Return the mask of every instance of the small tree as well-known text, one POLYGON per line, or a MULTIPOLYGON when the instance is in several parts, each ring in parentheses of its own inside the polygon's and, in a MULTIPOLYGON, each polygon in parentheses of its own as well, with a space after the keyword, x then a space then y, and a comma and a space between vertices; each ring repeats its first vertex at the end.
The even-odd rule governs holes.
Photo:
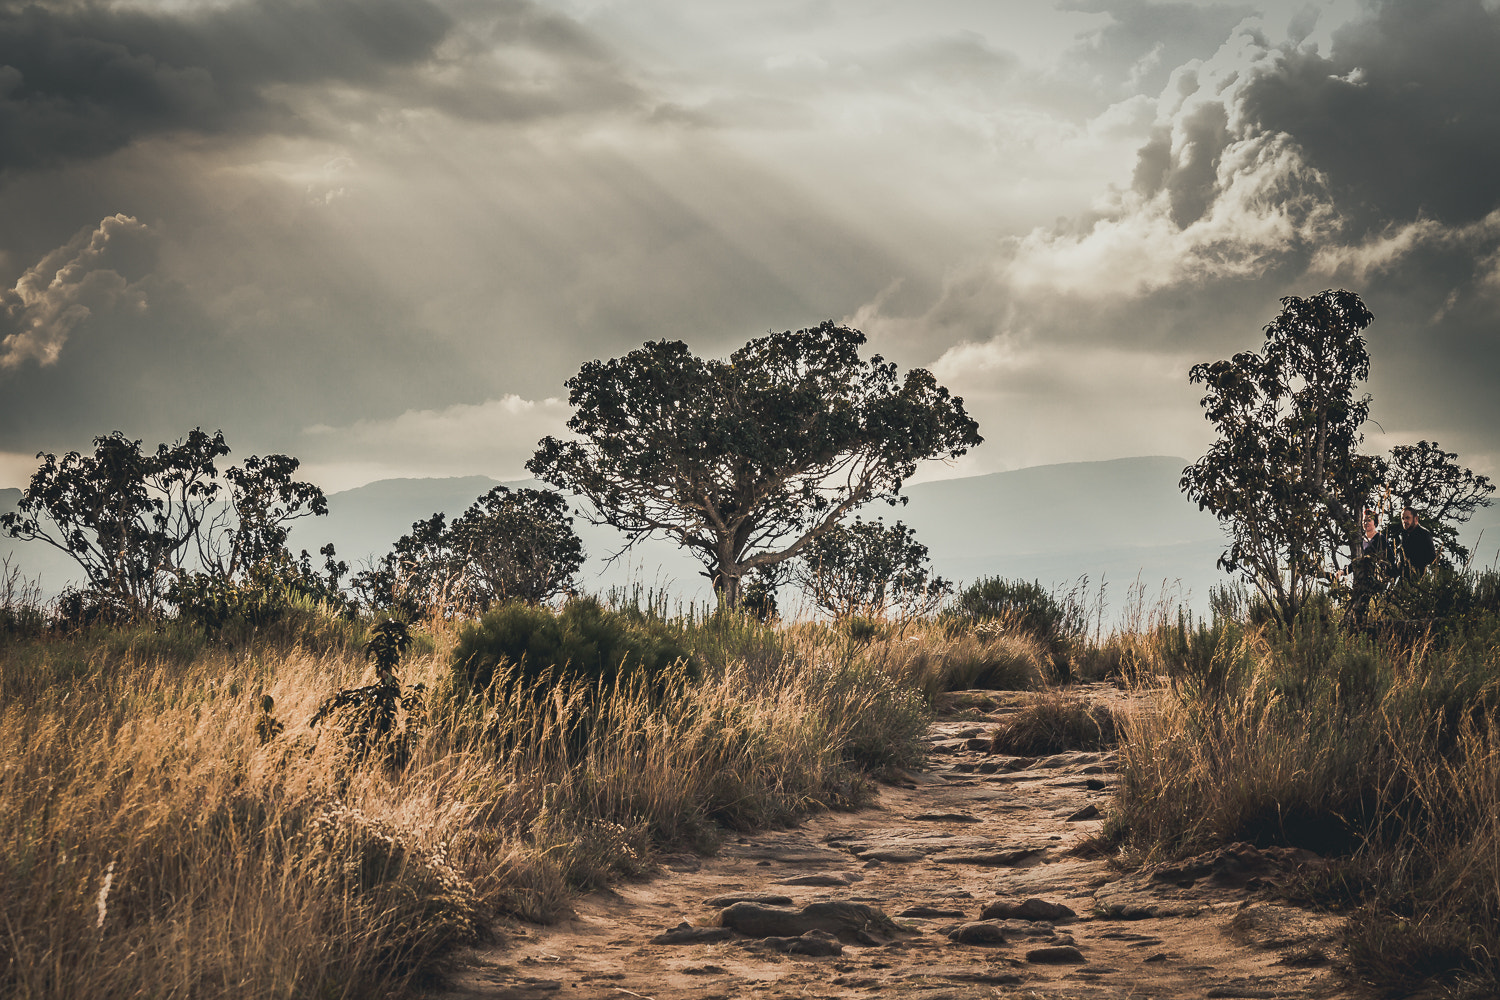
POLYGON ((1184 471, 1180 485, 1189 498, 1219 517, 1231 541, 1218 564, 1252 584, 1284 623, 1295 618, 1316 581, 1330 577, 1341 555, 1350 562, 1360 553, 1360 511, 1399 489, 1440 520, 1464 520, 1490 489, 1488 481, 1451 464, 1452 457, 1425 445, 1394 450, 1391 464, 1358 451, 1371 397, 1356 391, 1369 372, 1369 359, 1362 333, 1374 319, 1356 293, 1330 289, 1310 298, 1284 297, 1282 312, 1266 327, 1263 350, 1191 368, 1190 379, 1208 387, 1201 403, 1219 435, 1205 456, 1184 471), (1387 484, 1387 474, 1394 469, 1398 482, 1387 484))
POLYGON ((401 537, 378 565, 356 577, 353 584, 373 607, 398 608, 403 614, 484 612, 496 602, 513 599, 537 604, 569 591, 585 556, 562 495, 553 492, 495 486, 449 525, 443 512, 414 523, 410 534, 401 537))
POLYGON ((1421 441, 1416 445, 1399 445, 1392 449, 1385 477, 1386 484, 1376 502, 1389 522, 1399 515, 1400 508, 1408 503, 1418 510, 1443 551, 1460 562, 1468 561, 1470 551, 1458 541, 1458 525, 1469 521, 1477 508, 1491 504, 1489 496, 1495 489, 1490 479, 1457 465, 1457 453, 1445 452, 1434 442, 1421 441))
POLYGON ((592 523, 612 525, 627 535, 626 548, 652 533, 674 538, 699 559, 720 598, 731 608, 738 605, 741 580, 749 571, 791 559, 854 508, 875 499, 901 503, 900 488, 922 459, 959 456, 983 440, 962 405, 925 370, 913 370, 898 379, 896 367, 877 356, 865 362, 857 352, 866 339, 859 331, 825 322, 816 328, 770 335, 751 341, 725 361, 697 358, 680 342, 652 342, 622 358, 587 363, 567 384, 575 412, 568 425, 578 439, 545 438, 527 467, 537 476, 585 499, 592 523))
POLYGON ((896 611, 903 616, 918 616, 933 613, 952 590, 951 583, 931 574, 927 547, 916 540, 914 531, 898 521, 887 527, 880 518, 869 522, 856 518, 852 525, 838 525, 813 540, 794 563, 793 579, 806 591, 819 610, 836 618, 860 615, 881 619, 896 611))
POLYGON ((585 557, 581 541, 573 530, 566 500, 553 490, 511 489, 498 485, 481 497, 452 525, 453 548, 464 556, 470 572, 471 587, 481 608, 506 599, 538 604, 569 591, 585 557))
POLYGON ((95 454, 37 455, 42 462, 14 512, 0 516, 0 525, 12 538, 43 541, 74 558, 84 573, 91 596, 113 614, 136 615, 155 613, 172 585, 194 571, 223 583, 268 560, 291 559, 284 546, 288 521, 327 512, 326 499, 317 487, 291 479, 299 462, 286 456, 251 457, 244 465, 219 472, 215 462, 230 452, 221 431, 211 435, 197 428, 174 445, 160 444, 154 453, 142 452, 141 445, 118 432, 95 438, 95 454))

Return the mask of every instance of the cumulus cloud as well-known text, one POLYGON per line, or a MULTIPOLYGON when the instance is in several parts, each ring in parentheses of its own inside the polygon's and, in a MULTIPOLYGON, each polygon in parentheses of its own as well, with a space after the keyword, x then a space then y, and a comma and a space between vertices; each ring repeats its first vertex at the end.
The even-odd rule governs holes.
POLYGON ((56 364, 72 331, 93 313, 125 308, 143 313, 148 303, 139 283, 132 283, 117 270, 114 258, 121 256, 121 244, 148 233, 148 228, 133 217, 118 214, 102 219, 96 228, 81 230, 72 240, 51 252, 23 274, 12 288, 0 293, 0 307, 7 330, 0 342, 0 369, 16 369, 29 360, 43 367, 56 364))
POLYGON ((525 478, 524 464, 534 452, 538 441, 546 435, 565 435, 571 407, 561 399, 527 400, 513 393, 477 404, 458 404, 438 410, 409 410, 391 419, 363 420, 341 427, 318 425, 305 429, 298 454, 305 459, 304 471, 326 489, 341 490, 383 478, 408 477, 487 475, 499 479, 525 478))
MULTIPOLYGON (((1373 6, 1313 44, 1311 17, 1294 18, 1287 41, 1275 42, 1259 19, 1243 19, 1213 55, 1179 62, 1113 28, 1095 33, 1085 47, 1097 53, 1118 42, 1120 58, 1103 61, 1122 77, 1165 73, 1148 137, 1138 146, 1133 171, 1097 199, 1091 210, 998 242, 995 253, 949 271, 941 296, 918 315, 896 315, 875 299, 854 315, 881 348, 898 343, 926 343, 938 358, 933 368, 970 401, 992 443, 992 466, 1021 465, 1043 441, 1084 457, 1102 440, 1122 452, 1192 453, 1205 434, 1185 373, 1192 363, 1255 346, 1255 330, 1275 314, 1278 298, 1338 285, 1361 291, 1378 317, 1371 336, 1379 417, 1406 437, 1439 437, 1474 455, 1486 451, 1484 425, 1500 418, 1500 405, 1481 386, 1500 365, 1493 330, 1500 314, 1500 66, 1477 51, 1500 49, 1500 13, 1474 0, 1434 5, 1397 1, 1373 6)), ((1130 19, 1150 4, 1109 3, 1110 13, 1130 19)))

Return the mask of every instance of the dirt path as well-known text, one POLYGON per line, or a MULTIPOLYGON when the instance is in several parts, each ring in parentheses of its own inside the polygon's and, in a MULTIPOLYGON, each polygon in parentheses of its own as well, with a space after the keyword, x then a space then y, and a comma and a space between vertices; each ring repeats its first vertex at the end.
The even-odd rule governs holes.
MULTIPOLYGON (((986 708, 939 719, 932 729, 931 770, 883 790, 874 810, 814 816, 797 828, 728 839, 716 857, 670 856, 657 878, 580 898, 573 918, 553 927, 516 925, 459 973, 448 999, 645 998, 664 1000, 794 997, 911 997, 935 1000, 999 997, 1168 998, 1353 996, 1330 966, 1337 960, 1338 921, 1279 904, 1259 889, 1259 881, 1307 858, 1240 847, 1158 870, 1125 875, 1104 861, 1068 851, 1103 823, 1089 809, 1107 810, 1115 783, 1111 754, 1071 753, 1032 762, 988 755, 981 737, 1027 696, 974 693, 986 708), (1075 911, 1047 921, 1047 905, 981 920, 983 908, 998 901, 1020 904, 1031 898, 1075 911), (720 915, 738 897, 780 895, 786 902, 740 903, 727 918, 720 915), (818 932, 796 937, 808 921, 836 931, 841 942, 818 932), (789 925, 763 938, 766 920, 789 925), (718 926, 726 919, 756 936, 718 926), (863 907, 875 908, 895 921, 886 923, 863 907), (833 901, 855 906, 803 908, 833 901), (840 955, 796 954, 825 948, 840 955)), ((1119 699, 1112 687, 1088 687, 1091 699, 1119 699)))

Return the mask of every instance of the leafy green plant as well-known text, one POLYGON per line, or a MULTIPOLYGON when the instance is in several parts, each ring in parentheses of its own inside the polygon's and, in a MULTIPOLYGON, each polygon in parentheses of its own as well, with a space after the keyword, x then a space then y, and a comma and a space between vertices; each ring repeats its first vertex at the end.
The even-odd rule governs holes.
POLYGON ((595 598, 580 598, 568 602, 560 612, 541 605, 511 602, 498 606, 462 628, 451 656, 455 693, 461 697, 487 692, 505 664, 510 667, 509 678, 529 684, 549 674, 555 677, 581 677, 607 685, 623 674, 642 673, 649 678, 659 677, 672 664, 691 661, 691 650, 680 644, 673 632, 648 618, 606 608, 595 598))
POLYGON ((1341 554, 1348 565, 1362 556, 1361 507, 1371 510, 1399 501, 1419 507, 1430 518, 1432 530, 1457 553, 1456 525, 1468 520, 1494 489, 1488 478, 1457 466, 1455 455, 1425 441, 1416 446, 1398 446, 1388 459, 1359 453, 1372 397, 1358 392, 1359 383, 1370 375, 1370 360, 1362 333, 1374 319, 1358 295, 1345 290, 1328 290, 1310 297, 1285 296, 1280 314, 1265 327, 1262 350, 1192 367, 1189 380, 1207 387, 1201 405, 1219 435, 1204 456, 1184 470, 1179 486, 1190 499, 1219 518, 1230 540, 1218 563, 1256 589, 1283 625, 1290 624, 1319 586, 1336 572, 1341 554))
POLYGON ((1073 649, 1087 634, 1088 620, 1087 611, 1074 592, 1060 597, 1034 581, 1008 580, 998 577, 982 578, 960 592, 946 616, 948 621, 965 623, 983 628, 1013 631, 1032 637, 1045 646, 1051 659, 1054 675, 1061 680, 1070 677, 1070 655, 1073 649))
POLYGON ((420 683, 403 690, 395 669, 412 642, 411 626, 402 619, 388 618, 375 625, 364 648, 365 656, 375 664, 378 681, 372 685, 342 690, 324 700, 308 725, 315 728, 326 719, 335 721, 348 745, 350 755, 357 761, 362 761, 378 748, 388 762, 396 766, 405 766, 416 739, 415 727, 425 708, 426 686, 420 683), (405 714, 405 727, 398 732, 397 723, 400 713, 405 714))
POLYGON ((326 499, 318 487, 293 479, 299 460, 284 455, 252 456, 242 465, 220 471, 215 463, 230 452, 222 434, 195 429, 174 445, 160 444, 153 454, 119 432, 94 438, 95 454, 46 455, 14 511, 0 516, 0 529, 17 539, 41 541, 72 557, 89 583, 73 610, 80 618, 113 619, 158 615, 169 588, 193 568, 215 581, 235 581, 250 568, 283 555, 290 521, 327 513, 326 499))
POLYGON ((441 511, 413 524, 411 533, 401 537, 377 565, 353 578, 353 585, 371 608, 396 610, 407 617, 429 614, 450 615, 486 611, 494 604, 510 600, 540 603, 568 592, 584 557, 581 541, 573 530, 565 498, 552 490, 510 489, 501 484, 484 494, 450 524, 441 511))

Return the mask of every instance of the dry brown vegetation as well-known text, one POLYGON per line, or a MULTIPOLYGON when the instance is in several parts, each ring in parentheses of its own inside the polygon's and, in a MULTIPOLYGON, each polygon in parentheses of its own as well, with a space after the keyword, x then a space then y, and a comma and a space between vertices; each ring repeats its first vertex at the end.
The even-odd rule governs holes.
MULTIPOLYGON (((627 676, 604 689, 578 679, 496 685, 505 698, 457 697, 450 668, 451 630, 428 630, 399 670, 403 684, 424 683, 430 693, 405 765, 355 757, 335 725, 307 725, 331 692, 369 682, 372 669, 358 651, 367 626, 305 609, 274 633, 213 644, 177 623, 61 634, 9 625, 0 638, 0 994, 21 997, 358 997, 397 994, 437 972, 457 945, 483 937, 497 913, 544 922, 566 913, 574 891, 649 871, 662 850, 712 850, 722 831, 786 823, 809 811, 863 805, 879 772, 920 764, 932 700, 941 692, 978 686, 1037 688, 1055 671, 1058 645, 1034 634, 956 620, 768 626, 726 615, 667 623, 698 658, 698 675, 672 670, 648 684, 627 676)), ((1151 709, 1118 719, 1122 784, 1107 830, 1127 864, 1167 859, 1237 840, 1308 847, 1336 859, 1319 881, 1285 887, 1290 896, 1347 911, 1351 974, 1397 993, 1433 985, 1483 995, 1500 981, 1500 781, 1500 662, 1493 614, 1470 615, 1460 629, 1350 636, 1316 607, 1290 631, 1257 622, 1251 608, 1220 602, 1208 623, 1159 611, 1110 636, 1068 647, 1072 673, 1112 673, 1151 698, 1151 709)), ((1078 705, 1048 693, 1025 718, 1037 724, 1081 725, 1078 705)))
POLYGON ((456 944, 477 939, 497 913, 546 922, 567 911, 571 891, 644 872, 663 848, 711 850, 721 830, 784 823, 809 810, 853 807, 868 800, 871 770, 920 763, 930 693, 999 669, 1029 683, 1034 665, 1025 648, 994 637, 977 639, 937 629, 864 640, 816 623, 774 629, 743 619, 678 624, 709 665, 697 681, 676 670, 651 686, 625 678, 602 692, 581 679, 512 685, 503 700, 453 697, 448 662, 452 631, 426 635, 399 671, 404 684, 424 683, 431 694, 404 767, 353 758, 336 725, 307 725, 331 692, 370 682, 372 670, 358 651, 363 626, 305 609, 293 625, 229 649, 176 624, 59 635, 8 635, 0 650, 0 752, 9 763, 0 776, 0 992, 17 997, 363 997, 400 989, 435 970, 456 944))

